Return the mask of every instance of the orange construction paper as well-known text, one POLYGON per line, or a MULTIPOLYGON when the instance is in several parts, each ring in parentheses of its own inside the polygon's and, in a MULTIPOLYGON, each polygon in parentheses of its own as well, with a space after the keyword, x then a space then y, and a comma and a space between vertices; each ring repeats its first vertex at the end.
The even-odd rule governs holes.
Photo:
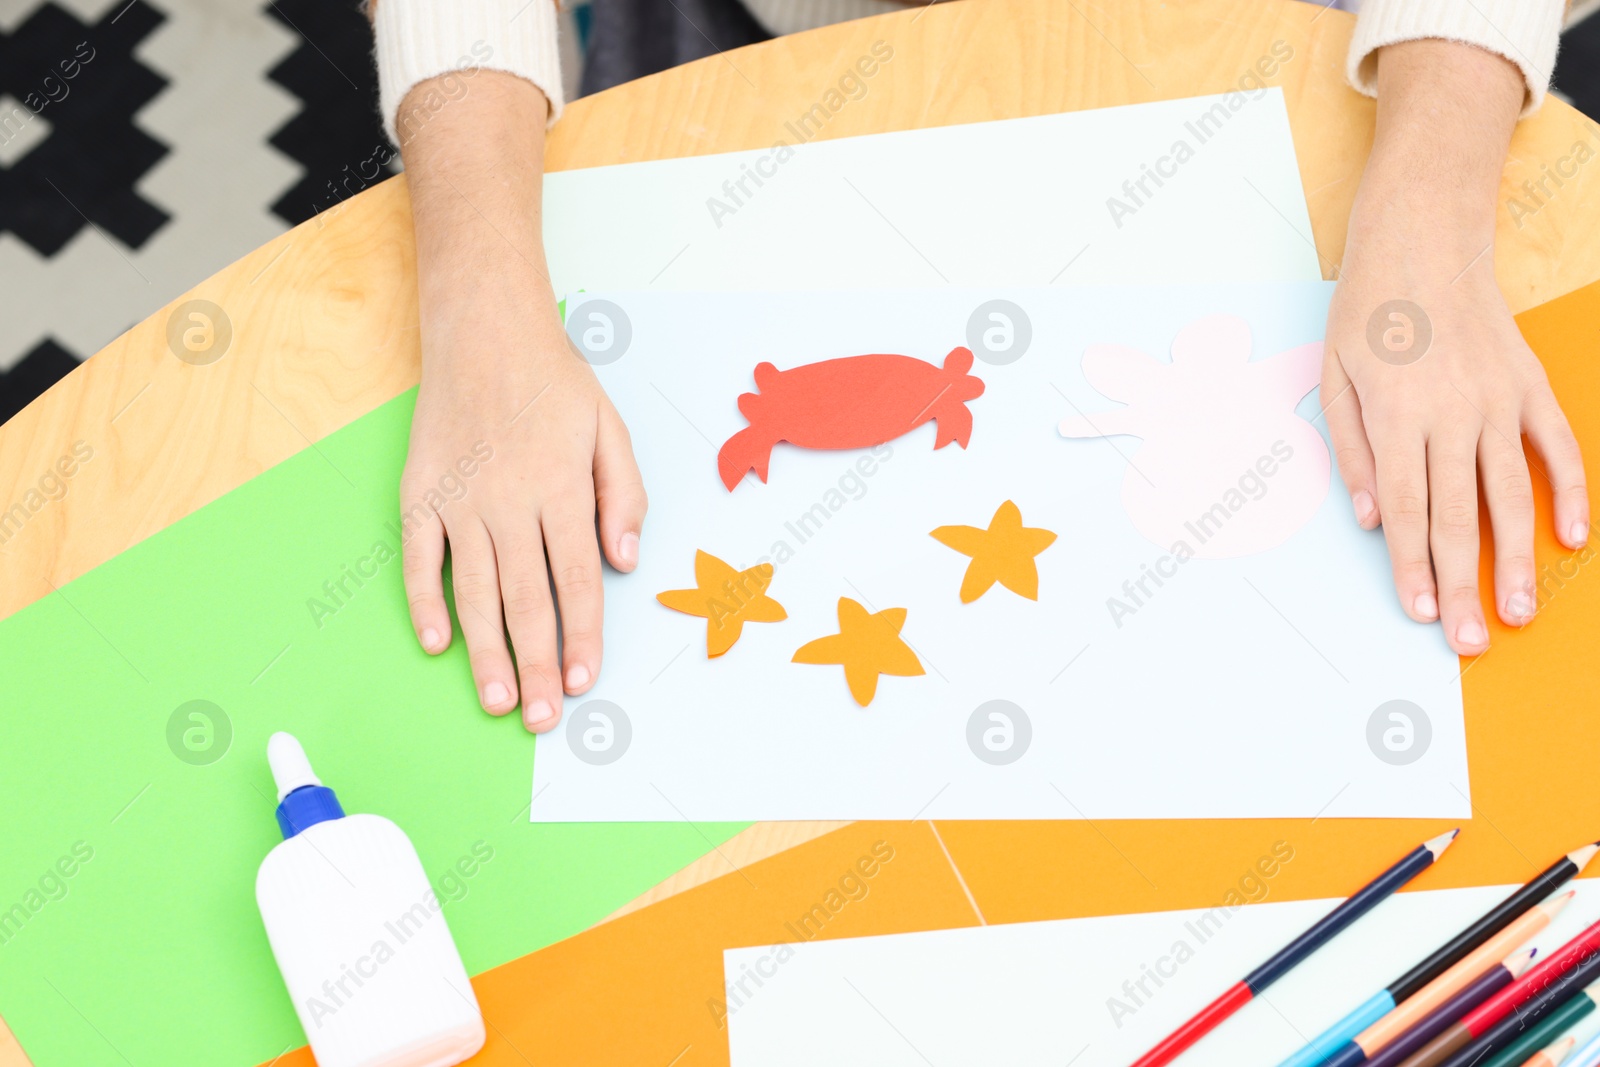
MULTIPOLYGON (((1386 859, 1451 826, 1443 820, 1312 819, 939 822, 935 838, 926 823, 857 823, 480 975, 474 982, 490 1023, 489 1043, 474 1067, 509 1067, 678 1062, 678 1067, 723 1067, 729 1063, 727 1040, 705 1003, 724 998, 721 949, 783 941, 790 914, 807 910, 876 839, 893 841, 897 855, 857 910, 852 902, 818 937, 867 936, 987 923, 1027 921, 1213 906, 1236 894, 1251 902, 1329 898, 1347 894, 1386 859), (1262 865, 1280 840, 1294 850, 1290 861, 1262 865)), ((1492 644, 1488 654, 1462 663, 1474 815, 1448 854, 1404 891, 1520 883, 1573 847, 1600 838, 1593 754, 1600 751, 1600 698, 1591 682, 1600 675, 1600 576, 1592 551, 1567 552, 1552 537, 1549 483, 1536 473, 1538 618, 1522 632, 1504 626, 1486 609, 1492 644)), ((1600 283, 1517 316, 1594 468, 1600 417, 1600 283)), ((277 1067, 313 1067, 308 1051, 301 1049, 274 1062, 277 1067)), ((1487 525, 1481 587, 1492 596, 1487 525)))
POLYGON ((740 639, 744 622, 777 622, 788 618, 785 609, 776 601, 765 595, 774 574, 774 566, 768 562, 739 572, 720 559, 697 549, 695 564, 697 588, 669 591, 658 594, 657 600, 668 608, 707 619, 707 652, 709 658, 720 657, 740 639))
POLYGON ((1038 600, 1038 573, 1034 558, 1057 539, 1056 533, 1040 528, 1027 528, 1022 525, 1020 509, 1008 499, 995 512, 987 529, 965 526, 941 526, 930 533, 935 539, 972 559, 966 570, 960 591, 962 603, 970 603, 985 594, 997 581, 1008 589, 1030 600, 1038 600))
POLYGON ((970 349, 958 346, 947 355, 942 367, 905 355, 871 354, 827 360, 780 371, 769 361, 757 365, 753 375, 759 392, 740 395, 737 406, 750 425, 732 436, 718 452, 719 474, 730 492, 751 468, 765 483, 772 449, 783 440, 807 449, 847 449, 871 447, 896 438, 932 419, 937 423, 935 450, 953 442, 966 448, 972 429, 972 416, 965 403, 983 394, 984 382, 969 373, 974 359, 970 349))
POLYGON ((891 608, 872 614, 854 600, 841 597, 838 604, 839 633, 814 640, 801 647, 794 655, 793 662, 810 664, 843 665, 850 692, 859 705, 868 706, 875 695, 879 675, 918 676, 926 673, 916 655, 900 636, 907 614, 905 608, 891 608))

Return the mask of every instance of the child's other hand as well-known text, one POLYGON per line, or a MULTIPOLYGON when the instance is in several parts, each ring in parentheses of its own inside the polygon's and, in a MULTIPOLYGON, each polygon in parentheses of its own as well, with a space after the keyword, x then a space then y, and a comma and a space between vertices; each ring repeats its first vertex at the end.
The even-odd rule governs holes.
POLYGON ((1322 394, 1340 469, 1362 528, 1383 525, 1402 608, 1419 623, 1442 619, 1448 644, 1461 655, 1481 654, 1489 644, 1479 594, 1479 483, 1487 502, 1494 543, 1494 599, 1499 617, 1510 626, 1531 622, 1538 601, 1533 552, 1533 493, 1523 434, 1544 460, 1538 475, 1554 487, 1556 536, 1577 549, 1587 540, 1589 513, 1581 454, 1540 363, 1525 343, 1495 283, 1490 252, 1452 283, 1476 250, 1429 247, 1445 235, 1406 235, 1384 226, 1359 234, 1352 230, 1341 281, 1330 309, 1322 394))
POLYGON ((1479 594, 1479 485, 1486 498, 1494 544, 1494 600, 1499 618, 1512 627, 1531 622, 1538 603, 1533 547, 1533 476, 1553 488, 1555 533, 1568 548, 1581 548, 1588 538, 1589 510, 1581 452, 1539 362, 1523 339, 1496 284, 1493 249, 1499 185, 1510 137, 1527 90, 1522 76, 1513 64, 1476 46, 1424 39, 1384 47, 1379 53, 1377 131, 1351 214, 1339 284, 1330 307, 1321 396, 1340 469, 1362 527, 1383 526, 1401 606, 1417 622, 1442 621, 1448 644, 1462 656, 1485 652, 1489 641, 1479 594), (1524 435, 1544 461, 1530 477, 1524 435))

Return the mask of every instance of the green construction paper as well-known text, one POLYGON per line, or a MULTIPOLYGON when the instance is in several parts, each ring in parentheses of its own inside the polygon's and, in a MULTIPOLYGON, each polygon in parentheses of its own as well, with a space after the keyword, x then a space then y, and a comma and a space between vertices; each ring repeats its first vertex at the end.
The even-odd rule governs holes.
POLYGON ((252 1066, 306 1041, 272 959, 254 900, 256 867, 279 839, 264 742, 278 728, 295 732, 347 811, 385 814, 410 834, 436 887, 468 971, 475 974, 580 931, 741 830, 744 824, 530 824, 528 812, 534 741, 514 715, 493 719, 479 709, 462 642, 435 659, 420 651, 409 624, 398 553, 398 486, 415 394, 407 393, 0 623, 0 833, 0 1011, 37 1067, 252 1066), (198 699, 219 705, 231 725, 231 739, 184 718, 169 745, 169 721, 181 706, 198 699), (322 587, 342 579, 350 595, 334 600, 322 587), (307 602, 315 597, 334 610, 318 619, 307 602), (494 850, 488 863, 474 862, 474 846, 494 850))

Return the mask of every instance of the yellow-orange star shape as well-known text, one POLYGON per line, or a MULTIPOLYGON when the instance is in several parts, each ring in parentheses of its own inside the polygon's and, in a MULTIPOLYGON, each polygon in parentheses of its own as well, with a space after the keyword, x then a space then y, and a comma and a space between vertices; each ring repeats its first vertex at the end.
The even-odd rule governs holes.
POLYGON ((782 605, 765 594, 775 572, 769 562, 740 571, 707 552, 697 550, 695 561, 696 588, 658 593, 658 601, 669 608, 707 620, 707 653, 709 658, 716 658, 727 652, 739 639, 745 622, 777 622, 788 618, 782 605))
POLYGON ((995 512, 987 529, 957 525, 939 527, 931 532, 934 539, 971 558, 960 589, 960 598, 963 603, 970 603, 985 594, 997 581, 1017 594, 1032 600, 1038 600, 1038 576, 1035 557, 1056 540, 1057 535, 1049 530, 1023 527, 1019 507, 1007 499, 995 512))
POLYGON ((814 640, 801 647, 794 655, 792 662, 827 665, 842 664, 851 694, 860 706, 867 706, 875 696, 879 675, 918 676, 926 673, 916 655, 899 635, 908 614, 904 608, 891 608, 871 614, 860 604, 850 598, 841 598, 838 603, 839 633, 814 640))

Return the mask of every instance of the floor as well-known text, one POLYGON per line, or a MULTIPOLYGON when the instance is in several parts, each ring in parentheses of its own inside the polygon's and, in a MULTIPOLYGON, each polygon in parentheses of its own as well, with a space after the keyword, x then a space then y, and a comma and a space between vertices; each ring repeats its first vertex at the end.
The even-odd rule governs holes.
MULTIPOLYGON (((9 418, 68 371, 159 306, 267 240, 337 202, 341 177, 385 144, 376 113, 369 25, 352 0, 0 0, 0 281, 7 313, 0 317, 0 422, 9 418)), ((1600 3, 1577 3, 1556 73, 1557 91, 1590 115, 1600 114, 1600 17, 1591 17, 1600 3)), ((582 16, 564 15, 572 54, 582 16)))

